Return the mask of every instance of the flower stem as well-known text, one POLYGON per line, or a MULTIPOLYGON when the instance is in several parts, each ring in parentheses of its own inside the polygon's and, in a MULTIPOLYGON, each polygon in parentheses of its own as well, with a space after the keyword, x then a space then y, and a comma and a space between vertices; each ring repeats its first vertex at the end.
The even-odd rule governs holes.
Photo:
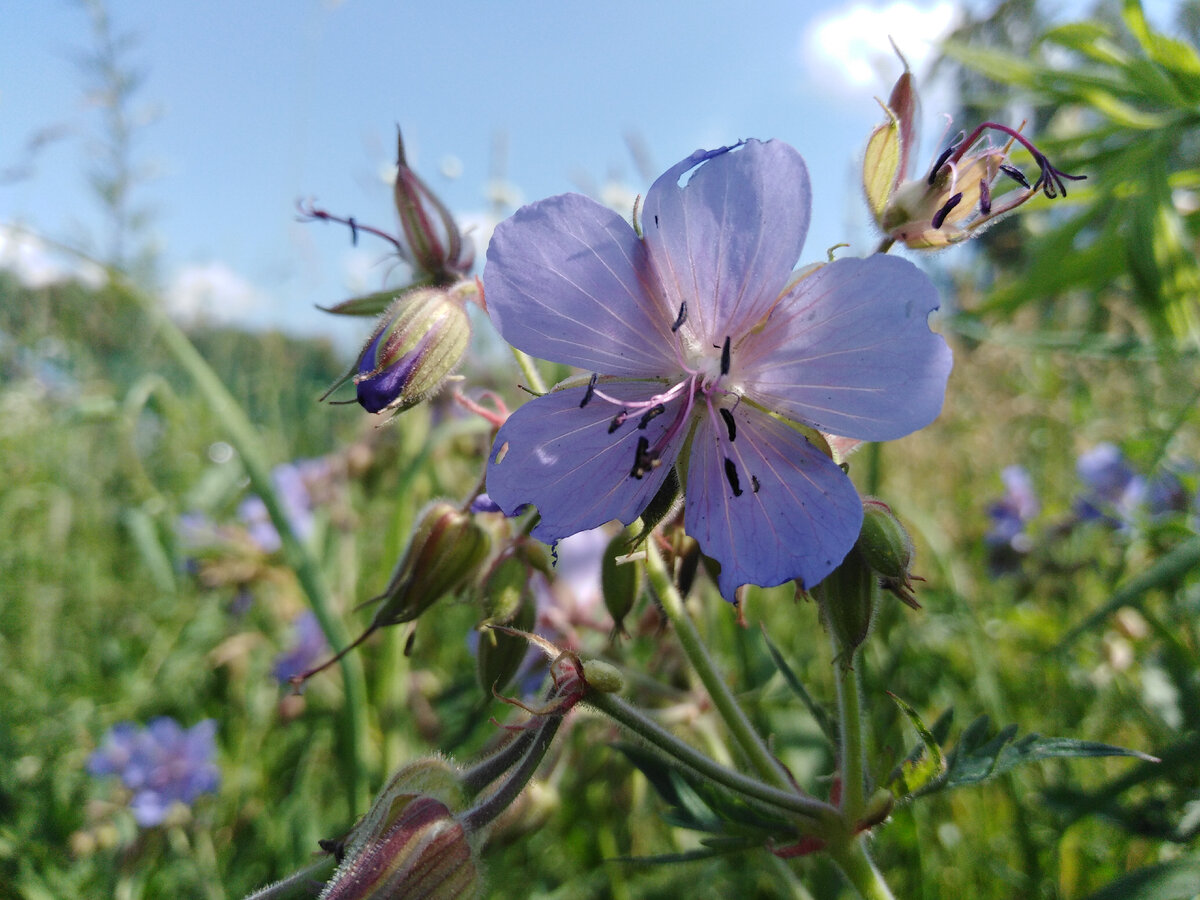
POLYGON ((828 849, 829 854, 844 875, 864 900, 894 900, 894 896, 868 854, 863 837, 859 836, 845 843, 832 845, 828 849))
POLYGON ((538 370, 534 361, 530 356, 517 348, 513 347, 512 352, 525 378, 529 382, 528 386, 534 393, 541 395, 547 393, 548 389, 538 370))
MULTIPOLYGON (((264 446, 251 421, 220 378, 187 337, 152 298, 122 277, 110 272, 116 284, 136 302, 153 323, 166 347, 191 378, 212 411, 223 425, 245 468, 252 489, 260 496, 280 536, 285 559, 294 572, 329 643, 336 652, 348 643, 344 629, 330 608, 330 590, 314 554, 295 534, 275 489, 264 446)), ((368 705, 361 663, 349 654, 339 660, 346 694, 342 730, 347 752, 344 757, 351 812, 365 809, 370 797, 367 789, 366 728, 364 713, 368 705)))
POLYGON ((243 900, 280 900, 287 897, 313 897, 313 882, 324 877, 323 869, 330 868, 334 861, 333 856, 324 856, 306 867, 282 880, 255 891, 243 900))
POLYGON ((840 764, 842 779, 842 797, 841 808, 846 819, 851 822, 857 821, 862 815, 865 805, 865 763, 863 743, 863 722, 860 701, 861 688, 858 668, 855 664, 859 659, 856 651, 849 661, 836 660, 834 664, 839 670, 837 684, 839 719, 839 733, 841 737, 840 764))
POLYGON ((647 575, 689 661, 699 676, 714 704, 736 742, 760 777, 773 786, 786 790, 792 790, 791 780, 781 764, 774 758, 738 703, 729 687, 721 676, 702 641, 655 543, 652 538, 646 542, 647 557, 646 564, 647 575))
POLYGON ((827 822, 839 815, 833 807, 820 801, 795 793, 794 789, 782 790, 762 783, 723 766, 680 739, 613 694, 596 692, 590 692, 585 702, 632 732, 675 761, 691 769, 697 774, 745 797, 810 820, 815 824, 827 822))

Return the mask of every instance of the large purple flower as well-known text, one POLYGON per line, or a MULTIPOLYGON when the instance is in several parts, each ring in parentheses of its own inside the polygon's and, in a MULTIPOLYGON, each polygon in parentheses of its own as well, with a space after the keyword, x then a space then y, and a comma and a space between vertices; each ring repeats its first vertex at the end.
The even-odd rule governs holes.
POLYGON ((677 463, 686 498, 685 528, 720 565, 719 588, 730 600, 740 584, 776 585, 795 578, 814 586, 838 564, 857 538, 863 511, 856 489, 826 451, 817 431, 863 440, 897 439, 933 421, 941 408, 952 357, 943 339, 929 330, 926 316, 939 305, 934 287, 913 265, 895 258, 842 259, 799 274, 793 271, 808 230, 810 183, 802 157, 785 143, 749 141, 734 148, 697 152, 662 175, 648 192, 641 216, 642 236, 617 214, 585 197, 569 193, 528 205, 495 229, 483 277, 489 313, 505 340, 533 355, 598 373, 587 383, 554 391, 519 408, 499 431, 488 466, 488 493, 509 515, 528 502, 541 513, 533 535, 549 543, 616 518, 627 524, 641 514, 677 463))

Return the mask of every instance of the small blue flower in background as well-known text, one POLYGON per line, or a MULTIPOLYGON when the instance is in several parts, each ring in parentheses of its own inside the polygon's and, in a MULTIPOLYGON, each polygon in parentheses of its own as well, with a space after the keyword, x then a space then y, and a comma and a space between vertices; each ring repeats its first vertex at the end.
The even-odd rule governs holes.
POLYGON ((929 424, 940 412, 952 359, 949 348, 926 324, 939 299, 931 282, 910 263, 893 257, 849 258, 795 273, 808 225, 811 195, 806 167, 798 153, 785 143, 749 141, 736 147, 697 152, 661 175, 647 193, 638 232, 617 214, 583 195, 566 194, 528 205, 496 228, 483 277, 488 312, 504 339, 530 355, 596 372, 588 383, 539 396, 514 412, 497 434, 487 471, 488 494, 509 515, 528 502, 541 514, 532 536, 549 543, 616 519, 628 525, 644 511, 677 461, 685 488, 685 528, 720 566, 719 588, 729 600, 741 584, 776 585, 796 578, 813 587, 840 563, 859 535, 863 505, 851 481, 821 446, 820 432, 868 441, 898 438, 929 424))
MULTIPOLYGON (((313 529, 316 504, 314 489, 332 476, 328 460, 310 459, 277 465, 272 472, 274 487, 293 530, 301 540, 307 540, 313 529)), ((247 529, 252 541, 265 553, 275 553, 282 546, 280 536, 271 520, 265 504, 258 495, 250 495, 239 505, 238 516, 247 529)))
POLYGON ((1025 530, 1027 524, 1037 516, 1040 506, 1029 473, 1022 466, 1013 465, 1005 468, 1001 474, 1005 489, 1005 496, 988 507, 987 514, 993 523, 984 539, 989 548, 997 549, 1004 548, 1026 554, 1032 547, 1032 540, 1025 530))
POLYGON ((143 728, 132 722, 121 722, 108 731, 101 746, 88 758, 87 769, 94 776, 119 775, 123 783, 133 794, 130 804, 135 820, 144 828, 162 824, 173 803, 189 805, 201 794, 215 792, 219 783, 219 771, 214 761, 216 720, 204 720, 186 731, 171 717, 158 717, 143 728))
POLYGON ((315 667, 322 658, 331 651, 315 614, 311 611, 304 611, 293 622, 293 644, 287 651, 276 657, 272 671, 276 680, 282 684, 288 684, 293 677, 300 675, 315 667))
POLYGON ((1079 455, 1076 466, 1077 475, 1084 486, 1084 492, 1074 501, 1074 510, 1078 518, 1085 521, 1102 521, 1115 527, 1124 526, 1131 523, 1146 494, 1147 486, 1145 479, 1130 466, 1120 449, 1114 444, 1105 442, 1079 455))

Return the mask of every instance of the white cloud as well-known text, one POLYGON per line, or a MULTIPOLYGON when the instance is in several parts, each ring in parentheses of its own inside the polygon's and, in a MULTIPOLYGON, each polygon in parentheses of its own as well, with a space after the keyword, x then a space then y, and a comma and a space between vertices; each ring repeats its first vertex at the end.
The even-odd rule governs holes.
POLYGON ((829 11, 815 18, 804 32, 801 50, 803 61, 811 77, 823 86, 850 93, 860 91, 885 92, 903 69, 890 42, 895 42, 914 72, 920 74, 936 51, 936 45, 959 21, 961 13, 959 3, 945 0, 920 5, 909 0, 894 0, 885 5, 858 2, 829 11))
POLYGON ((95 289, 102 287, 107 281, 106 273, 101 266, 57 250, 36 236, 14 226, 0 225, 0 268, 10 270, 26 287, 37 288, 69 280, 78 280, 86 286, 95 289))
POLYGON ((246 324, 252 320, 260 319, 263 313, 269 310, 270 300, 265 294, 224 262, 215 261, 209 263, 187 265, 177 272, 164 292, 167 308, 172 316, 187 323, 202 322, 214 322, 246 324))

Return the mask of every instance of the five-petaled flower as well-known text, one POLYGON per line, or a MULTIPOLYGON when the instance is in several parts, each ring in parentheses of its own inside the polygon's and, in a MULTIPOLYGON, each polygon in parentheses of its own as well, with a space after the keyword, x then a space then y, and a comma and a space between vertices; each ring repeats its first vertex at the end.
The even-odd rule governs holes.
POLYGON ((645 509, 675 465, 685 490, 685 528, 720 566, 719 587, 728 600, 746 582, 768 587, 794 579, 813 587, 839 563, 857 539, 864 510, 856 489, 830 454, 821 432, 871 441, 898 438, 932 422, 941 408, 952 356, 943 339, 928 328, 927 317, 939 305, 935 289, 919 269, 898 258, 843 259, 801 272, 793 271, 807 231, 811 196, 807 170, 799 154, 785 143, 749 141, 731 148, 697 152, 660 176, 646 196, 639 233, 617 214, 581 195, 560 195, 526 206, 497 228, 488 251, 484 280, 489 314, 508 343, 535 356, 595 372, 587 382, 550 392, 520 407, 499 430, 488 465, 488 493, 509 515, 531 502, 541 515, 532 535, 549 543, 616 518, 627 525, 645 509))

